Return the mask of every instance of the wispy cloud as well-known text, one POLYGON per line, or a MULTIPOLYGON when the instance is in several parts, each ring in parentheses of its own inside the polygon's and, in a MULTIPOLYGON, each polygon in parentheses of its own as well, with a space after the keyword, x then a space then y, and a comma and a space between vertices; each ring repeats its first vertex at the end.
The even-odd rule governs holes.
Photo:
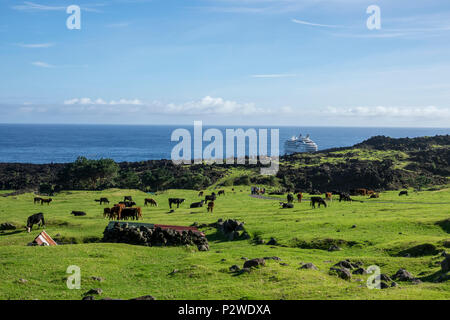
POLYGON ((53 68, 54 66, 49 64, 45 62, 37 61, 33 62, 31 64, 38 67, 47 68, 53 68))
POLYGON ((127 100, 127 99, 112 100, 108 102, 107 103, 104 99, 98 98, 99 99, 83 98, 73 98, 75 99, 71 99, 64 101, 65 106, 66 105, 143 105, 143 103, 138 99, 127 100))
POLYGON ((64 10, 67 8, 63 6, 53 6, 43 5, 27 1, 26 1, 22 3, 24 4, 19 5, 15 5, 11 7, 11 8, 15 10, 26 11, 53 11, 64 10))
POLYGON ((46 48, 54 46, 54 44, 52 43, 44 43, 26 44, 20 43, 16 45, 25 48, 46 48))
POLYGON ((329 28, 345 28, 344 26, 336 25, 321 24, 317 23, 310 22, 296 19, 291 19, 291 21, 295 23, 304 25, 313 26, 329 28))
MULTIPOLYGON (((12 6, 11 8, 15 10, 22 11, 35 11, 33 12, 42 11, 62 11, 66 10, 67 6, 63 6, 45 5, 34 3, 35 2, 24 1, 23 4, 17 5, 12 6)), ((95 8, 97 7, 102 7, 108 5, 104 3, 91 3, 80 8, 84 11, 91 12, 102 12, 99 10, 95 8)))
POLYGON ((450 108, 446 107, 427 106, 419 107, 406 107, 384 106, 377 106, 373 107, 365 106, 360 106, 356 107, 328 107, 322 112, 325 114, 343 117, 375 117, 398 118, 420 119, 422 118, 441 119, 439 120, 450 119, 450 108))
POLYGON ((291 77, 295 77, 298 75, 296 74, 254 74, 256 75, 251 75, 252 78, 282 78, 291 77))

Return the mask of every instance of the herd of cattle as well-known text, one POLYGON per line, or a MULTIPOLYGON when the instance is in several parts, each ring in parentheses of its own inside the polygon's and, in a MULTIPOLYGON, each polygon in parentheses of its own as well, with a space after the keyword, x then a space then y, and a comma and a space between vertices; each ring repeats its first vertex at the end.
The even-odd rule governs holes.
MULTIPOLYGON (((142 219, 142 211, 141 207, 137 207, 131 196, 125 196, 124 200, 110 207, 104 208, 103 213, 104 218, 119 220, 138 220, 142 219)), ((339 202, 344 201, 358 201, 351 198, 351 196, 369 196, 369 198, 379 198, 379 193, 372 190, 361 188, 352 190, 348 193, 338 191, 333 194, 339 195, 339 202)), ((219 190, 217 194, 213 192, 209 195, 204 196, 204 191, 200 191, 198 197, 205 197, 205 199, 198 202, 191 203, 190 208, 199 208, 206 205, 207 211, 212 213, 214 209, 214 203, 218 196, 225 195, 225 190, 219 190)), ((315 209, 317 205, 327 207, 327 203, 332 202, 333 192, 325 192, 325 198, 318 196, 311 196, 310 201, 311 207, 315 209)), ((38 213, 28 217, 26 228, 29 233, 34 225, 43 226, 45 222, 43 213, 38 213)), ((287 202, 280 202, 281 208, 293 208, 294 196, 291 192, 287 194, 287 202)), ((169 209, 172 209, 172 205, 177 205, 177 209, 186 200, 183 198, 168 198, 169 209)), ((45 202, 48 206, 52 202, 52 198, 44 199, 46 198, 34 197, 34 204, 40 203, 42 206, 45 202)), ((158 206, 158 203, 153 199, 147 197, 144 201, 144 206, 158 206)), ((251 187, 252 194, 261 194, 265 193, 265 188, 251 187)), ((103 204, 109 204, 110 202, 107 198, 103 197, 94 201, 103 204)), ((84 216, 87 214, 82 211, 72 211, 71 214, 75 216, 84 216)), ((303 198, 302 192, 296 191, 297 202, 301 203, 303 198)), ((405 195, 408 196, 408 191, 400 191, 399 196, 405 195)))

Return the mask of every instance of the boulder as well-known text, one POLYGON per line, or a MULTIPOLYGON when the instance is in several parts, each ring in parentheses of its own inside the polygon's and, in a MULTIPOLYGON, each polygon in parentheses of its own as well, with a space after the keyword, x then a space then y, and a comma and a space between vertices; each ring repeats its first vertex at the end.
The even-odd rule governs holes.
POLYGON ((332 275, 336 275, 342 279, 347 281, 351 279, 351 274, 349 270, 345 268, 339 268, 331 267, 330 270, 330 274, 332 275))
POLYGON ((277 245, 278 243, 276 239, 272 237, 270 239, 266 244, 267 245, 277 245))
POLYGON ((236 265, 234 265, 230 267, 229 270, 231 272, 238 272, 240 271, 240 267, 236 265))
POLYGON ((399 269, 395 275, 393 275, 392 279, 400 281, 411 281, 415 280, 415 277, 410 273, 406 270, 402 268, 400 269, 399 269))
POLYGON ((258 258, 254 259, 248 260, 244 262, 243 268, 250 268, 254 267, 265 266, 265 260, 262 258, 258 258))
POLYGON ((300 268, 301 269, 319 270, 313 263, 312 263, 307 263, 303 264, 300 268))
POLYGON ((99 288, 94 288, 96 289, 91 289, 84 294, 85 295, 87 296, 92 295, 101 295, 103 292, 103 290, 99 288))
POLYGON ((450 254, 446 254, 445 257, 445 258, 441 263, 441 271, 445 273, 450 271, 450 254))
POLYGON ((359 268, 355 270, 351 273, 356 274, 363 275, 367 274, 367 271, 363 268, 359 268))

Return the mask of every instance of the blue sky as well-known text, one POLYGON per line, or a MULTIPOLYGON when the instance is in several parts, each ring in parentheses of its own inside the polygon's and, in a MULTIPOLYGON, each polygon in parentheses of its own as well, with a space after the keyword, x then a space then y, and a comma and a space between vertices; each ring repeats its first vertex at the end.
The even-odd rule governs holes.
POLYGON ((0 123, 109 123, 144 124, 190 124, 194 120, 203 120, 205 124, 250 125, 391 126, 450 127, 450 2, 446 0, 395 1, 369 0, 114 0, 107 1, 49 0, 24 1, 0 0, 0 123), (79 5, 81 9, 81 30, 69 30, 66 26, 68 5, 79 5), (381 30, 368 30, 366 8, 377 4, 381 10, 381 30))

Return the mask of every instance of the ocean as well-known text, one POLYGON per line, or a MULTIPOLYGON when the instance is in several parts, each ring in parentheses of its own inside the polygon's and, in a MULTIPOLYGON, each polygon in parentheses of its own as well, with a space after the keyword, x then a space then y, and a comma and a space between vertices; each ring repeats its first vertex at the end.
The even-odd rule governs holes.
MULTIPOLYGON (((49 163, 65 163, 74 161, 78 156, 84 156, 91 159, 111 158, 118 162, 129 161, 127 162, 162 159, 170 159, 172 149, 178 142, 171 142, 171 133, 178 128, 184 128, 192 132, 194 126, 183 126, 155 125, 143 126, 121 125, 68 125, 0 124, 0 162, 15 163, 32 163, 36 164, 49 163)), ((376 135, 383 135, 395 138, 404 137, 432 136, 450 133, 450 128, 377 128, 321 127, 278 127, 279 131, 280 154, 284 154, 283 147, 284 141, 294 135, 309 133, 311 137, 318 145, 320 150, 338 147, 350 146, 376 135)), ((243 128, 245 130, 252 127, 235 127, 217 126, 216 128, 223 132, 227 129, 243 128)), ((255 129, 266 128, 270 129, 270 127, 256 127, 255 129)), ((211 127, 203 126, 204 131, 211 127)), ((209 143, 204 142, 204 147, 209 143)))

